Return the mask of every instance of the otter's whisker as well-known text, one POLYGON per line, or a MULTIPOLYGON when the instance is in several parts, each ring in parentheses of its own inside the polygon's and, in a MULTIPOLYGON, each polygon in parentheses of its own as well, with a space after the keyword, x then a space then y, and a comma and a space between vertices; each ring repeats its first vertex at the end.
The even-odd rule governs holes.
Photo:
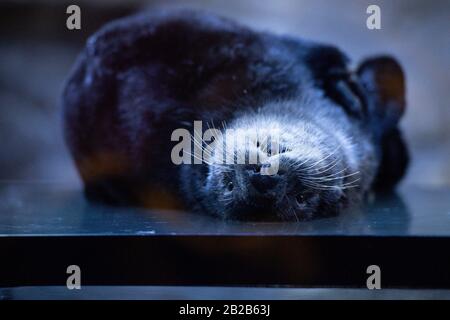
POLYGON ((221 170, 226 171, 232 171, 232 168, 225 166, 227 165, 222 164, 218 164, 213 162, 209 162, 204 159, 199 158, 199 157, 194 154, 187 152, 186 151, 187 156, 188 154, 189 156, 202 161, 206 164, 214 167, 221 168, 221 170))
POLYGON ((312 152, 310 149, 306 154, 302 155, 305 157, 305 160, 298 159, 298 160, 293 161, 294 166, 299 167, 303 166, 305 164, 309 161, 311 161, 312 160, 308 158, 312 153, 312 152))
POLYGON ((316 175, 323 174, 329 171, 335 167, 339 164, 340 164, 342 160, 340 158, 336 158, 333 160, 328 164, 317 169, 315 170, 318 172, 314 173, 316 175))
POLYGON ((346 167, 337 172, 336 172, 328 175, 316 177, 318 175, 316 174, 311 174, 312 177, 311 178, 317 179, 324 178, 328 178, 332 177, 337 176, 346 171, 349 169, 349 166, 346 166, 346 167))
POLYGON ((296 219, 296 222, 299 222, 299 219, 297 214, 296 211, 291 204, 291 202, 289 198, 289 197, 286 196, 285 198, 288 203, 288 208, 289 210, 293 215, 296 219))
POLYGON ((360 181, 360 178, 358 178, 354 180, 343 184, 341 185, 344 187, 354 184, 356 182, 360 181))
POLYGON ((211 163, 204 160, 205 159, 200 158, 196 155, 185 151, 188 156, 189 154, 189 156, 201 161, 202 161, 207 164, 210 165, 215 166, 218 164, 211 163))
POLYGON ((320 160, 318 161, 313 165, 309 167, 305 168, 305 170, 309 170, 313 168, 335 154, 340 148, 340 147, 339 145, 336 149, 320 160))
MULTIPOLYGON (((310 177, 310 179, 312 179, 316 181, 329 181, 338 180, 353 176, 360 173, 361 172, 357 171, 349 174, 339 176, 326 178, 327 177, 310 177)), ((341 170, 341 172, 347 170, 345 169, 343 170, 341 170)))

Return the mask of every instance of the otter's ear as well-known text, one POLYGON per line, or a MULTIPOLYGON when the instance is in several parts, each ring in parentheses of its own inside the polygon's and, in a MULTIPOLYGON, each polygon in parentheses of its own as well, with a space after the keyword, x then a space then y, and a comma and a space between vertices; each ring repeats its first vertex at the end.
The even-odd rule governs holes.
POLYGON ((398 123, 405 110, 405 83, 403 70, 397 61, 393 58, 384 56, 372 58, 365 61, 360 65, 357 71, 358 79, 364 91, 369 116, 375 132, 380 140, 381 152, 380 163, 377 175, 374 182, 373 187, 377 192, 386 192, 392 190, 404 175, 408 166, 409 158, 408 150, 401 133, 398 127, 398 123))
POLYGON ((369 116, 374 117, 376 121, 384 132, 388 131, 396 127, 405 110, 405 82, 403 70, 399 64, 394 58, 387 56, 380 56, 364 60, 358 68, 357 73, 360 82, 365 92, 369 116))

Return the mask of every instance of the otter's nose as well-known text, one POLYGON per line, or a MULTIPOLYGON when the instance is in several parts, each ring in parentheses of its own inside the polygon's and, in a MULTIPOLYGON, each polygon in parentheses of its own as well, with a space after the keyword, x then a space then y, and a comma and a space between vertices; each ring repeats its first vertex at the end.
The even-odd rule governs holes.
POLYGON ((279 182, 280 180, 280 176, 278 175, 262 175, 259 173, 252 173, 249 178, 250 182, 256 190, 260 192, 260 193, 264 193, 275 188, 279 182))

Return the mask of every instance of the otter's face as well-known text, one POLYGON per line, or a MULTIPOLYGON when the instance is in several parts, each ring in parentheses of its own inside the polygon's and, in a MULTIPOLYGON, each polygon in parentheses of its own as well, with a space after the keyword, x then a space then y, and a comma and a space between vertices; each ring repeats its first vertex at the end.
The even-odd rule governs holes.
POLYGON ((205 208, 220 216, 227 218, 250 220, 289 220, 298 221, 320 216, 335 215, 347 202, 348 190, 360 188, 360 174, 352 141, 343 130, 344 126, 340 125, 341 130, 333 130, 332 126, 324 129, 323 124, 332 121, 333 115, 321 115, 322 125, 316 125, 311 118, 317 111, 293 111, 292 107, 293 103, 277 103, 276 108, 287 112, 275 114, 271 111, 275 105, 268 105, 251 114, 236 118, 228 128, 234 130, 235 149, 229 158, 236 160, 225 163, 223 161, 231 151, 221 147, 227 145, 227 141, 232 141, 224 133, 215 145, 215 151, 203 172, 200 193, 205 208), (237 162, 239 155, 245 155, 245 161, 237 162), (250 159, 258 159, 253 164, 250 159))

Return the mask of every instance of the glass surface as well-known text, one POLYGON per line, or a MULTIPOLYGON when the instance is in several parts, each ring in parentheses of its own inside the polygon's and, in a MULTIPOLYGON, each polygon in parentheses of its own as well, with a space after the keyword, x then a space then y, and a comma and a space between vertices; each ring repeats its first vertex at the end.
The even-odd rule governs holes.
POLYGON ((154 300, 163 299, 184 300, 213 300, 218 299, 231 300, 295 300, 312 299, 316 300, 327 299, 339 300, 368 299, 398 299, 402 300, 415 299, 450 299, 450 290, 424 290, 402 289, 390 289, 376 290, 341 288, 259 288, 237 287, 167 286, 84 286, 82 290, 69 290, 65 287, 50 286, 40 287, 21 287, 0 289, 0 299, 32 300, 61 299, 67 300, 74 299, 100 299, 111 300, 118 299, 135 300, 147 299, 154 300))
POLYGON ((111 207, 91 204, 86 201, 81 191, 64 185, 43 183, 10 183, 0 185, 0 236, 23 235, 140 235, 144 236, 159 235, 324 235, 423 236, 450 236, 450 189, 434 189, 406 188, 400 189, 398 196, 393 195, 377 200, 358 211, 345 212, 338 216, 297 223, 225 221, 217 218, 184 212, 147 210, 140 208, 111 207))

